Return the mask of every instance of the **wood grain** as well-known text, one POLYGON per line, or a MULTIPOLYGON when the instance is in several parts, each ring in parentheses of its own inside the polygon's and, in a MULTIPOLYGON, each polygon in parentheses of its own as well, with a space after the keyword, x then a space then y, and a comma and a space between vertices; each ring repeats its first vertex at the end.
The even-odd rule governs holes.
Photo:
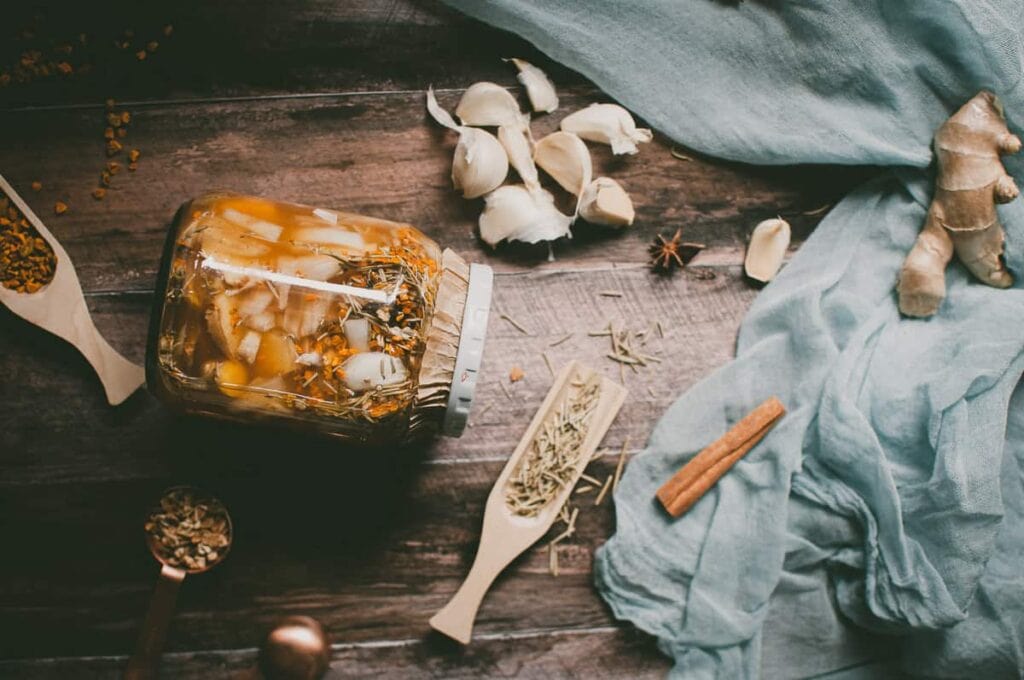
MULTIPOLYGON (((643 445, 657 416, 680 393, 732 357, 733 338, 744 310, 756 292, 741 280, 738 268, 721 270, 715 279, 703 280, 686 271, 673 278, 652 277, 644 267, 553 273, 539 272, 498 275, 484 359, 469 428, 460 439, 438 439, 427 455, 432 461, 501 460, 511 452, 552 382, 542 352, 556 368, 575 357, 618 381, 621 376, 618 365, 607 358, 609 339, 587 336, 587 331, 603 329, 608 322, 649 333, 645 350, 662 358, 662 363, 625 374, 628 400, 604 445, 616 450, 627 436, 635 449, 643 445), (507 372, 517 365, 527 374, 521 382, 511 384, 507 372), (531 334, 524 335, 501 317, 501 312, 519 321, 531 334), (599 292, 620 290, 623 297, 604 297, 599 292), (571 333, 572 338, 554 347, 549 345, 571 333), (664 339, 653 325, 661 322, 664 339)), ((0 414, 0 486, 62 481, 149 478, 169 473, 184 438, 182 425, 147 394, 139 393, 118 409, 107 408, 97 379, 72 349, 0 309, 0 369, 8 378, 0 389, 8 406, 0 414)), ((100 332, 131 360, 142 361, 152 295, 91 295, 90 308, 100 332)), ((215 459, 221 446, 230 448, 240 428, 218 424, 201 440, 188 445, 215 459)))
POLYGON ((582 79, 571 71, 551 65, 526 41, 464 17, 436 0, 362 0, 339 2, 324 0, 183 0, 173 3, 140 3, 129 0, 108 0, 101 4, 56 0, 36 0, 5 7, 5 41, 0 44, 0 72, 12 66, 26 49, 48 50, 51 44, 70 41, 76 49, 67 57, 72 64, 91 63, 92 72, 65 78, 38 79, 30 84, 0 88, 0 104, 11 106, 34 104, 101 103, 105 98, 199 98, 325 92, 412 90, 431 82, 440 87, 464 86, 476 80, 512 81, 513 72, 500 58, 515 55, 544 65, 561 84, 579 83, 582 79), (140 63, 133 54, 151 40, 158 40, 160 48, 140 63), (135 34, 130 49, 119 49, 113 45, 130 28, 135 34), (31 29, 33 39, 20 38, 22 29, 31 29), (165 25, 173 25, 173 35, 162 35, 165 25), (77 41, 82 32, 88 37, 85 46, 77 41))
MULTIPOLYGON (((332 668, 324 680, 378 676, 398 680, 417 678, 504 678, 545 679, 556 677, 621 678, 662 678, 671 664, 657 652, 650 637, 613 628, 600 628, 587 630, 548 631, 512 636, 483 636, 464 649, 435 635, 375 644, 343 644, 334 646, 332 668)), ((165 655, 162 667, 163 677, 179 680, 207 680, 214 677, 248 679, 248 673, 256 664, 256 649, 209 652, 182 652, 165 655)), ((31 677, 35 680, 63 680, 72 676, 78 680, 97 680, 117 677, 125 659, 105 657, 77 658, 72 657, 33 662, 0 662, 0 676, 7 678, 31 677)))
MULTIPOLYGON (((754 168, 702 158, 678 159, 661 137, 634 157, 616 159, 592 145, 598 172, 620 179, 637 203, 637 225, 620 233, 578 224, 573 242, 556 244, 553 263, 544 247, 483 248, 474 234, 481 201, 464 202, 451 191, 449 175, 454 136, 425 119, 422 92, 431 83, 451 109, 465 86, 479 80, 516 84, 501 56, 522 56, 547 69, 562 93, 563 109, 534 123, 537 136, 554 129, 562 115, 604 97, 576 74, 550 62, 517 37, 467 20, 434 0, 187 0, 156 6, 123 0, 94 3, 42 0, 5 9, 10 32, 35 23, 36 39, 0 42, 0 71, 35 43, 87 32, 92 74, 0 89, 0 169, 32 202, 76 262, 96 324, 117 349, 141 362, 154 280, 167 223, 179 203, 206 190, 225 188, 412 222, 471 261, 488 262, 499 272, 477 405, 465 436, 409 451, 352 451, 292 434, 173 417, 144 392, 116 410, 105 407, 100 385, 74 350, 0 310, 0 537, 0 677, 117 678, 141 618, 158 569, 142 543, 141 516, 165 486, 187 482, 205 485, 226 499, 236 520, 237 542, 224 566, 186 582, 164 674, 176 678, 235 677, 251 666, 257 642, 281 615, 311 614, 325 623, 335 638, 334 677, 656 677, 669 667, 649 638, 615 622, 591 585, 591 554, 615 528, 611 503, 581 511, 578 535, 563 548, 559 578, 547 574, 547 555, 534 548, 514 563, 493 588, 478 617, 478 639, 464 651, 428 634, 426 620, 454 593, 475 552, 486 493, 551 382, 542 352, 557 366, 575 357, 618 379, 619 369, 604 357, 608 340, 585 335, 611 321, 648 332, 648 349, 665 362, 624 377, 632 396, 609 435, 594 474, 608 474, 626 437, 636 453, 670 401, 730 358, 739 320, 757 292, 743 282, 739 265, 748 232, 758 220, 780 213, 792 222, 798 243, 821 217, 820 211, 870 172, 838 168, 754 168), (120 174, 103 202, 89 197, 104 163, 102 101, 110 96, 126 103, 134 118, 127 145, 143 150, 138 172, 120 174), (682 227, 687 238, 709 244, 692 268, 668 279, 651 275, 643 264, 651 237, 682 227), (130 27, 142 41, 170 23, 175 29, 143 63, 112 41, 130 27), (512 387, 506 377, 513 364, 525 369, 526 378, 512 387), (66 217, 51 216, 58 198, 72 205, 66 217), (502 312, 525 326, 526 336, 499 317, 502 312), (649 329, 660 320, 666 337, 649 329)), ((891 644, 841 623, 793 651, 791 623, 769 615, 764 644, 766 677, 803 677, 828 670, 821 659, 849 664, 893 656, 891 644)))
MULTIPOLYGON (((820 217, 799 214, 831 203, 865 172, 836 168, 758 169, 696 158, 686 161, 671 156, 671 145, 661 138, 633 157, 613 158, 607 148, 591 144, 597 172, 617 178, 630 191, 637 208, 637 224, 622 232, 579 223, 572 241, 555 245, 555 263, 548 263, 546 246, 503 245, 493 251, 480 244, 474 230, 483 201, 461 201, 450 187, 450 161, 457 136, 426 121, 422 92, 208 103, 156 104, 135 107, 127 145, 144 153, 137 172, 119 174, 102 202, 90 197, 104 163, 102 107, 0 113, 0 167, 58 237, 75 262, 86 291, 151 290, 169 221, 179 204, 208 190, 223 189, 339 208, 412 223, 468 260, 486 262, 503 271, 578 268, 582 266, 644 263, 652 236, 683 228, 687 239, 708 243, 709 249, 694 264, 735 264, 740 262, 748 233, 759 220, 782 213, 792 221, 797 240, 805 236, 820 217), (54 217, 52 207, 58 198, 72 207, 63 217, 54 217), (35 179, 45 186, 38 194, 28 189, 35 179)), ((603 97, 589 90, 565 93, 560 113, 536 119, 536 135, 555 129, 562 115, 603 97)), ((439 99, 450 108, 458 101, 459 92, 444 92, 439 99)))

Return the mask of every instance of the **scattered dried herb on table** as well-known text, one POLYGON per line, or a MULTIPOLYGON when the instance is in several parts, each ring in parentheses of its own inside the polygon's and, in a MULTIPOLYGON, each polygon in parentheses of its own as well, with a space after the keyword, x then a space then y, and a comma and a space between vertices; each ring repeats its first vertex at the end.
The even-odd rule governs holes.
POLYGON ((193 489, 177 488, 168 491, 161 499, 158 507, 151 512, 144 526, 152 547, 161 561, 171 566, 189 571, 203 570, 224 558, 231 540, 231 528, 227 511, 220 501, 193 489))
POLYGON ((0 284, 19 293, 35 293, 52 280, 56 269, 56 256, 49 244, 17 209, 6 196, 0 195, 0 284))

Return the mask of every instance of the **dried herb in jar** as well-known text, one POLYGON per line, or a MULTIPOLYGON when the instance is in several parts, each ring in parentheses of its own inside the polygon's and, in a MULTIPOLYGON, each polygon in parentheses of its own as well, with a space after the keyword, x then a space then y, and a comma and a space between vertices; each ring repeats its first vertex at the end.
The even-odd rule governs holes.
POLYGON ((171 566, 189 571, 201 571, 219 562, 225 556, 231 540, 231 527, 227 510, 219 500, 189 488, 176 488, 168 491, 161 499, 158 507, 151 512, 144 526, 152 549, 160 561, 171 566))
POLYGON ((20 293, 35 293, 52 280, 56 269, 56 256, 50 245, 35 229, 7 197, 0 194, 0 282, 4 287, 20 293))

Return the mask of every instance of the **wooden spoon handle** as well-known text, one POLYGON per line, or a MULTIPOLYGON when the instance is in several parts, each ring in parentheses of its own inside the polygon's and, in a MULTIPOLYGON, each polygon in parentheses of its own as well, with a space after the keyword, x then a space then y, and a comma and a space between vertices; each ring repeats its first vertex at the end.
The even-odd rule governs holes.
POLYGON ((154 680, 157 675, 157 664, 165 642, 167 633, 176 602, 178 590, 186 575, 184 571, 163 564, 147 611, 133 655, 129 660, 123 678, 127 680, 154 680))
POLYGON ((503 559, 492 551, 484 549, 482 544, 470 571, 460 588, 448 603, 429 620, 432 628, 465 645, 470 642, 475 618, 483 598, 493 581, 512 558, 503 559))
POLYGON ((69 324, 68 333, 65 338, 75 346, 89 362, 99 377, 109 403, 113 405, 120 404, 145 383, 145 372, 143 368, 129 361, 109 345, 96 328, 83 301, 81 307, 75 309, 73 323, 69 324))

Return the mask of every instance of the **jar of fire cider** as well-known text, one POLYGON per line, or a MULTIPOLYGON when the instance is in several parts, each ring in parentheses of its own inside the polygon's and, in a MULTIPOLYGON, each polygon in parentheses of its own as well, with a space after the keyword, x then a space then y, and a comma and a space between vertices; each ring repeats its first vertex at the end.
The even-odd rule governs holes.
POLYGON ((348 213, 219 192, 200 197, 184 205, 176 215, 165 247, 147 350, 147 384, 161 400, 182 411, 236 420, 285 423, 364 444, 398 443, 437 433, 458 437, 465 427, 481 360, 492 286, 492 271, 485 265, 468 265, 451 250, 444 250, 412 226, 348 213))

